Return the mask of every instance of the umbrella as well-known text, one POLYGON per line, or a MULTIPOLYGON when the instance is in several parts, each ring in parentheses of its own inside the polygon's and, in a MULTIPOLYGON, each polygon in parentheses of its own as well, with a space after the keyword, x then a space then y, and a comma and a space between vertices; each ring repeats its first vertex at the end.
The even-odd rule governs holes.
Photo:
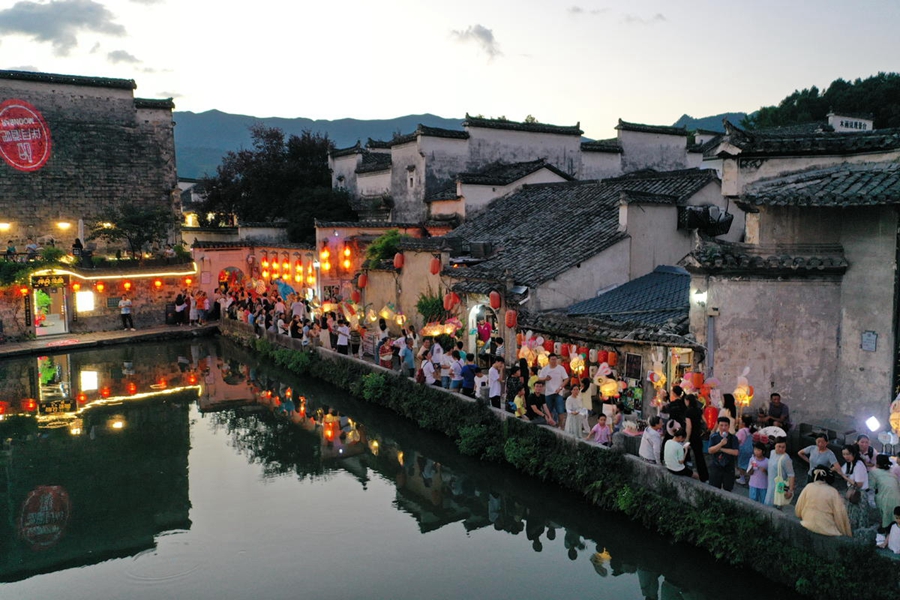
POLYGON ((769 426, 760 430, 758 434, 768 436, 769 438, 778 437, 786 437, 786 432, 782 428, 775 426, 769 426))

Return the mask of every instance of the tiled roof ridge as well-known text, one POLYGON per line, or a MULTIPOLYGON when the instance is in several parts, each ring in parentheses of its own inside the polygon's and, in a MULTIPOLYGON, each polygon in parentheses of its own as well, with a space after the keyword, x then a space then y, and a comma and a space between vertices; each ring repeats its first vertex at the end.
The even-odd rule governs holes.
POLYGON ((373 138, 369 137, 366 142, 365 147, 371 149, 385 149, 390 148, 392 142, 388 141, 378 140, 374 140, 373 138))
POLYGON ((507 185, 545 168, 569 181, 574 180, 572 176, 559 169, 544 158, 540 158, 531 161, 511 162, 505 162, 501 160, 497 160, 482 166, 473 171, 459 173, 456 177, 457 181, 467 184, 486 185, 507 185))
POLYGON ((469 135, 467 131, 461 130, 455 130, 426 126, 422 124, 418 124, 416 129, 412 133, 397 136, 389 142, 390 146, 400 145, 412 142, 417 140, 419 136, 436 137, 455 139, 468 139, 469 135))
POLYGON ((618 130, 633 131, 647 133, 654 133, 668 135, 688 136, 688 132, 685 126, 677 127, 671 126, 653 125, 629 122, 623 120, 619 117, 618 125, 614 128, 618 130))
POLYGON ((679 169, 667 171, 656 171, 651 169, 636 171, 611 178, 607 178, 602 181, 606 183, 619 182, 626 182, 632 180, 657 179, 664 179, 680 177, 695 177, 705 179, 711 179, 718 178, 716 171, 713 169, 703 169, 696 167, 679 169))
POLYGON ((615 138, 609 140, 597 140, 582 142, 581 147, 582 151, 587 152, 618 153, 624 152, 621 146, 615 138))
POLYGON ((573 126, 563 126, 550 124, 521 122, 503 119, 491 119, 480 117, 472 116, 467 113, 463 125, 465 127, 476 127, 496 129, 501 129, 539 133, 543 133, 563 135, 575 135, 580 136, 584 133, 580 127, 580 121, 573 126))
POLYGON ((853 163, 843 163, 827 166, 815 166, 805 170, 760 180, 747 185, 739 200, 752 205, 828 206, 837 207, 894 204, 900 203, 900 161, 888 161, 853 163))
POLYGON ((330 151, 330 155, 332 158, 337 157, 346 156, 354 154, 361 153, 362 149, 360 141, 357 141, 355 145, 350 147, 342 148, 336 148, 330 151))
POLYGON ((134 107, 140 109, 157 109, 174 110, 175 106, 172 97, 164 99, 158 99, 136 98, 134 100, 134 107))
POLYGON ((704 239, 695 248, 682 262, 682 266, 693 272, 715 273, 748 274, 773 277, 804 277, 820 275, 842 275, 849 266, 841 244, 792 244, 760 245, 704 239))
POLYGON ((601 183, 601 180, 595 179, 590 180, 574 180, 562 182, 554 182, 542 183, 526 184, 522 186, 522 190, 530 189, 531 190, 541 188, 556 188, 575 187, 591 185, 597 185, 601 183))
POLYGON ((390 169, 392 165, 392 159, 391 154, 370 152, 366 150, 362 154, 362 160, 355 172, 358 174, 385 171, 390 169))
POLYGON ((55 84, 60 84, 133 90, 138 87, 134 80, 113 78, 72 75, 14 70, 0 70, 0 79, 19 80, 55 84))
POLYGON ((900 128, 881 129, 857 131, 833 132, 780 133, 774 132, 769 133, 743 130, 725 119, 724 123, 728 142, 742 150, 741 155, 746 157, 759 156, 834 155, 884 152, 900 148, 900 128))

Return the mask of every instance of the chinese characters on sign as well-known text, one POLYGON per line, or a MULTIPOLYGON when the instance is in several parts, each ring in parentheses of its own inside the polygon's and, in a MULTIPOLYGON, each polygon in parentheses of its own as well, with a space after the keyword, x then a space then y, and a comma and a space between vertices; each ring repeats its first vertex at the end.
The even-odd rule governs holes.
POLYGON ((12 99, 0 103, 0 154, 7 164, 20 171, 35 171, 44 166, 50 156, 51 141, 49 128, 38 110, 30 104, 22 100, 12 99))
POLYGON ((32 277, 32 287, 52 287, 67 286, 69 282, 68 276, 60 275, 53 275, 49 276, 32 277))

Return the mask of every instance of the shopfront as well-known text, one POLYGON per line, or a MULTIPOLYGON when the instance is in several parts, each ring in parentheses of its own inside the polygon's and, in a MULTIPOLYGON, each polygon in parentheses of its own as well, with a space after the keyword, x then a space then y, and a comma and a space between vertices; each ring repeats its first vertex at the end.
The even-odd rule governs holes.
POLYGON ((30 303, 32 310, 32 319, 36 336, 56 335, 68 333, 69 329, 68 318, 70 312, 68 295, 69 275, 57 275, 50 275, 32 276, 31 281, 31 294, 30 303))

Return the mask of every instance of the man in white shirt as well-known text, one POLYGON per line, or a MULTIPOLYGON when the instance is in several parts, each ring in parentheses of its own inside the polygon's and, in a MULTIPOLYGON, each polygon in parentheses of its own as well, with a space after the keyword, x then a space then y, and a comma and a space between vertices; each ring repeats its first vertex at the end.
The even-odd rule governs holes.
POLYGON ((431 346, 432 362, 433 362, 441 366, 442 362, 444 353, 442 346, 436 341, 438 340, 433 340, 431 346))
POLYGON ((495 408, 501 408, 502 384, 502 378, 504 366, 503 358, 495 357, 493 364, 488 373, 489 395, 491 405, 495 408))
POLYGON ((337 332, 338 335, 337 340, 337 350, 339 354, 349 355, 349 344, 350 330, 349 323, 342 319, 338 321, 337 332))
POLYGON ((662 422, 659 416, 652 416, 649 420, 649 426, 643 432, 639 452, 639 456, 648 462, 654 464, 659 464, 662 457, 662 440, 660 432, 662 428, 662 422))
POLYGON ((538 381, 545 381, 545 392, 546 404, 552 415, 557 421, 559 428, 564 428, 565 419, 566 413, 564 399, 562 394, 565 383, 568 378, 568 374, 558 361, 558 356, 554 353, 549 354, 549 364, 541 369, 538 376, 538 381))

